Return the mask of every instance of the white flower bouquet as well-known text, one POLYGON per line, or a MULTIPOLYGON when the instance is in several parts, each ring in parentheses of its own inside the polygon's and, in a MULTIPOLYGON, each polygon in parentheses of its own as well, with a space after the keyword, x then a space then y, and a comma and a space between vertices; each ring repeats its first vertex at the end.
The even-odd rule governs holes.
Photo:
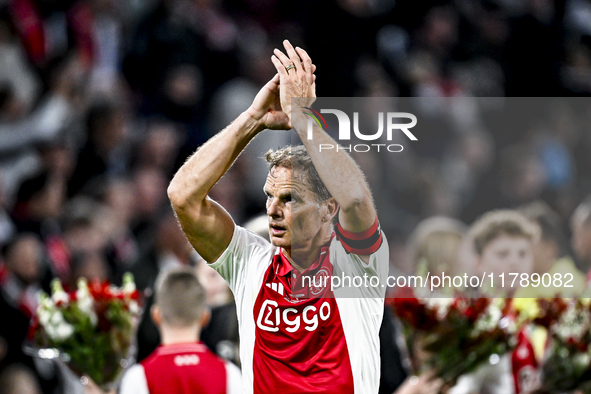
POLYGON ((37 348, 37 355, 43 358, 58 358, 65 362, 72 371, 79 375, 87 375, 104 390, 112 389, 128 364, 138 320, 141 314, 140 295, 136 288, 131 274, 126 274, 121 289, 106 283, 93 282, 89 284, 83 279, 79 280, 77 291, 66 292, 58 280, 53 281, 51 297, 43 292, 40 297, 40 303, 30 326, 29 338, 37 348))

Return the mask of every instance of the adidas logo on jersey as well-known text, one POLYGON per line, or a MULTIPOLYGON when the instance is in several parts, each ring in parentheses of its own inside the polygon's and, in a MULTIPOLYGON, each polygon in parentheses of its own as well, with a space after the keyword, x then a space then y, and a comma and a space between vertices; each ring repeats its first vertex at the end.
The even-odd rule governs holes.
POLYGON ((266 286, 277 292, 282 296, 284 295, 284 287, 282 283, 278 283, 274 282, 275 283, 266 283, 266 286))

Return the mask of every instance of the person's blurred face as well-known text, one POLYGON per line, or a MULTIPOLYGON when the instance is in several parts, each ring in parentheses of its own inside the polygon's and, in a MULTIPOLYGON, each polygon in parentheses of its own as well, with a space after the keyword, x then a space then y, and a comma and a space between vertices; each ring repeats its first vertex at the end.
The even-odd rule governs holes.
POLYGON ((591 265, 591 226, 585 222, 586 214, 584 215, 576 211, 572 218, 571 225, 572 234, 571 245, 577 259, 587 268, 591 265))
POLYGON ((197 267, 197 276, 206 293, 207 303, 208 307, 213 307, 225 304, 230 301, 230 291, 226 282, 220 274, 206 263, 204 262, 200 262, 197 267))
POLYGON ((33 236, 24 236, 18 240, 11 250, 7 257, 7 266, 17 277, 27 284, 31 284, 35 282, 39 279, 41 271, 41 263, 43 256, 43 246, 39 240, 33 236))
POLYGON ((504 273, 506 277, 511 273, 532 273, 534 261, 533 246, 531 241, 528 238, 505 235, 501 235, 488 243, 485 247, 480 257, 480 272, 492 273, 496 276, 500 274, 504 273))
POLYGON ((294 249, 303 249, 311 247, 314 239, 319 232, 323 224, 321 214, 321 205, 317 202, 314 194, 307 186, 297 171, 292 177, 292 170, 284 167, 274 167, 269 174, 264 189, 267 196, 266 208, 269 221, 269 231, 272 244, 289 250, 294 249))
POLYGON ((29 213, 31 217, 38 220, 48 218, 57 218, 61 213, 65 197, 65 183, 58 181, 50 181, 41 192, 32 197, 29 202, 29 213))
POLYGON ((184 260, 190 253, 192 249, 190 244, 185 235, 179 226, 174 215, 167 216, 159 223, 157 235, 156 246, 159 251, 169 251, 175 254, 179 259, 184 260))
POLYGON ((135 214, 136 206, 134 185, 131 182, 123 180, 118 180, 110 185, 106 195, 106 203, 113 211, 117 221, 123 226, 127 226, 135 214))
POLYGON ((553 264, 559 257, 559 247, 556 242, 551 240, 547 240, 542 238, 535 246, 534 251, 534 272, 541 274, 548 272, 551 268, 553 264))
POLYGON ((102 283, 109 278, 109 274, 108 263, 102 255, 98 253, 90 253, 84 260, 75 270, 73 274, 75 280, 71 283, 76 285, 78 278, 85 278, 88 282, 96 280, 102 283))
POLYGON ((162 205, 166 197, 166 185, 167 187, 166 177, 161 169, 145 167, 139 170, 135 175, 134 179, 135 193, 135 204, 138 214, 147 217, 155 213, 162 205))

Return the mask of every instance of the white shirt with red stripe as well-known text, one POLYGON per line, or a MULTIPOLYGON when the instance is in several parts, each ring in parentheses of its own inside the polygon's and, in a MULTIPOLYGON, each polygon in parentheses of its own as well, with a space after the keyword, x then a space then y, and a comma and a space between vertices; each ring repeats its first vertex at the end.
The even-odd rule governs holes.
POLYGON ((241 374, 239 369, 233 364, 220 358, 208 349, 202 342, 197 343, 185 343, 160 346, 142 362, 131 367, 125 374, 120 385, 119 394, 238 394, 242 393, 241 374))
POLYGON ((236 301, 240 332, 243 387, 245 393, 356 393, 369 394, 379 392, 380 360, 379 329, 382 321, 386 279, 388 271, 388 245, 377 220, 369 231, 358 234, 350 233, 337 226, 330 243, 323 248, 317 261, 301 274, 295 271, 281 252, 281 248, 273 246, 263 238, 236 225, 229 247, 215 263, 211 264, 228 282, 236 301), (337 289, 332 292, 330 276, 355 278, 378 277, 378 287, 365 286, 337 289), (303 278, 311 279, 318 285, 302 286, 303 278), (364 263, 358 255, 369 255, 369 264, 364 263), (326 288, 320 284, 322 277, 328 277, 326 288))

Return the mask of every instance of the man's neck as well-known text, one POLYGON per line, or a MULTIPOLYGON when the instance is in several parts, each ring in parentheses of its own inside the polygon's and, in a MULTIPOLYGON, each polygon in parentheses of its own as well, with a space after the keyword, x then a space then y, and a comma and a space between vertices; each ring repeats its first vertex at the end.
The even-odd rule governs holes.
MULTIPOLYGON (((282 249, 283 256, 287 258, 291 265, 293 269, 297 270, 298 272, 302 272, 311 266, 317 258, 319 254, 319 248, 315 248, 314 250, 310 251, 310 258, 297 257, 297 260, 294 260, 291 255, 291 249, 282 249)), ((297 255, 300 256, 302 255, 297 255)))
POLYGON ((183 328, 166 326, 168 327, 161 327, 161 341, 162 345, 170 345, 182 343, 190 343, 199 341, 200 328, 195 326, 183 328))
POLYGON ((301 272, 309 268, 318 258, 322 247, 326 246, 329 242, 332 236, 332 226, 323 229, 311 243, 309 247, 296 249, 290 248, 282 248, 282 253, 289 261, 293 268, 300 272, 301 272))

